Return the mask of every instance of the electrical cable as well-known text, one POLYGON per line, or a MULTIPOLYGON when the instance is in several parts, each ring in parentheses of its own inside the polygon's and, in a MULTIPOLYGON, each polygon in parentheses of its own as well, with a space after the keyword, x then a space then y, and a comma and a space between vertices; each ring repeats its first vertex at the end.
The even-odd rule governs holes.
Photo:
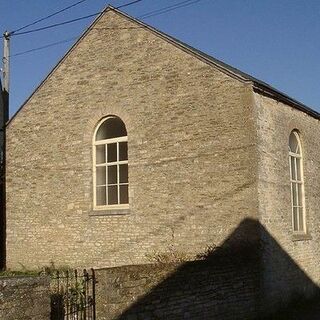
MULTIPOLYGON (((187 6, 200 2, 202 0, 186 0, 166 7, 151 11, 140 16, 137 18, 140 19, 147 18, 165 13, 187 6)), ((61 44, 69 42, 76 39, 80 37, 82 35, 78 35, 80 36, 77 36, 60 41, 52 43, 39 47, 28 50, 11 55, 10 57, 14 57, 34 52, 40 50, 44 49, 61 44)), ((136 3, 141 1, 143 0, 137 0, 128 3, 121 6, 116 7, 116 9, 136 3)), ((78 18, 79 19, 83 19, 97 14, 94 14, 89 16, 78 18)), ((72 22, 77 19, 74 19, 69 21, 70 24, 72 22)), ((48 27, 54 27, 54 25, 50 26, 48 27)), ((102 12, 97 13, 98 14, 102 12)))
POLYGON ((142 1, 143 0, 134 0, 136 1, 132 1, 126 4, 125 4, 115 7, 115 9, 120 9, 131 5, 142 1))
POLYGON ((61 44, 69 42, 78 38, 81 35, 77 36, 60 41, 52 43, 39 47, 24 51, 16 53, 17 54, 10 55, 10 57, 14 57, 22 55, 36 51, 44 49, 61 44))
POLYGON ((23 26, 11 32, 11 34, 15 34, 14 33, 22 30, 38 23, 48 19, 63 12, 68 10, 69 9, 74 7, 88 0, 82 0, 80 1, 79 1, 58 11, 55 12, 45 17, 38 19, 33 22, 23 26))
POLYGON ((202 0, 186 0, 172 5, 149 12, 141 15, 136 18, 140 19, 144 19, 148 18, 162 14, 178 9, 184 7, 200 2, 202 0))
MULTIPOLYGON (((18 32, 11 33, 12 36, 22 35, 40 31, 56 27, 64 25, 78 21, 85 19, 101 14, 104 11, 100 11, 92 14, 66 21, 50 25, 39 28, 34 29, 26 31, 18 32)), ((116 9, 123 8, 137 3, 142 1, 144 0, 134 0, 136 1, 132 1, 120 6, 114 8, 116 9)))
POLYGON ((70 20, 59 23, 54 24, 47 26, 35 29, 30 30, 28 31, 24 31, 12 34, 12 36, 22 35, 44 30, 71 23, 85 19, 95 16, 101 13, 102 12, 99 12, 95 13, 85 16, 70 20))

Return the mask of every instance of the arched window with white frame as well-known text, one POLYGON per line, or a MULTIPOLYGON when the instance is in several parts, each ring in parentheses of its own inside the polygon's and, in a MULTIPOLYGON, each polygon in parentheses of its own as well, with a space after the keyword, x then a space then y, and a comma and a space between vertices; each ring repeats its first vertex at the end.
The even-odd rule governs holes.
POLYGON ((100 121, 95 131, 93 145, 93 163, 94 209, 123 209, 128 208, 129 204, 128 187, 128 162, 127 133, 125 125, 119 117, 113 116, 109 116, 100 121))
POLYGON ((303 167, 302 149, 299 135, 297 131, 292 131, 289 137, 289 158, 290 172, 291 194, 292 219, 293 231, 299 233, 305 233, 306 231, 305 211, 304 190, 303 167))

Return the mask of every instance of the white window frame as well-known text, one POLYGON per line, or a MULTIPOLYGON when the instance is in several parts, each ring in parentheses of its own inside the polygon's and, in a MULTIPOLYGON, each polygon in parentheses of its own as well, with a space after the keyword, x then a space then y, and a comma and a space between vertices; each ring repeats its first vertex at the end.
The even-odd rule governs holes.
POLYGON ((306 225, 305 201, 304 178, 303 171, 304 173, 303 166, 303 159, 302 148, 300 139, 299 135, 297 131, 291 131, 289 138, 293 133, 295 137, 298 144, 299 149, 299 153, 293 152, 290 148, 290 142, 289 145, 289 159, 290 177, 291 199, 292 224, 292 229, 295 234, 306 234, 307 230, 306 225), (298 161, 300 165, 300 172, 298 176, 297 163, 298 161), (299 211, 302 211, 302 218, 303 220, 301 224, 299 211), (295 230, 295 214, 296 218, 298 230, 295 230), (301 200, 300 198, 298 189, 300 185, 301 191, 301 200), (294 169, 295 179, 293 179, 293 175, 292 173, 294 169), (296 206, 294 203, 294 196, 296 200, 296 206), (292 166, 292 161, 294 164, 294 168, 292 166), (294 211, 295 207, 297 210, 297 212, 294 211), (300 179, 297 178, 300 176, 300 179))
POLYGON ((124 164, 128 164, 128 159, 126 160, 119 161, 119 142, 128 142, 128 137, 124 136, 96 141, 96 135, 100 127, 109 117, 108 117, 101 120, 96 127, 93 137, 93 153, 92 151, 93 159, 93 210, 114 210, 129 209, 129 203, 125 204, 115 204, 97 205, 97 196, 96 192, 97 186, 97 181, 96 168, 100 166, 102 167, 106 167, 106 199, 108 199, 108 166, 112 166, 117 165, 117 184, 118 198, 118 202, 120 198, 120 194, 119 187, 121 185, 128 185, 128 199, 129 197, 129 182, 125 183, 120 183, 119 178, 120 177, 119 172, 119 165, 124 164), (107 162, 107 144, 117 143, 117 161, 113 162, 107 162), (101 164, 96 164, 96 145, 105 145, 106 158, 106 162, 101 164))

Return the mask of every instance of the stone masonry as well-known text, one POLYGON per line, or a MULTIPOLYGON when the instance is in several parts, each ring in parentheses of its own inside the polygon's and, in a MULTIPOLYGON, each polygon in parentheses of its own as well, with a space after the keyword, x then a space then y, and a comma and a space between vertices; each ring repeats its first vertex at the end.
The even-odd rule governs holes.
MULTIPOLYGON (((319 267, 320 257, 320 249, 319 245, 320 237, 319 227, 320 223, 319 209, 320 195, 320 131, 319 120, 273 99, 255 93, 255 101, 257 118, 258 148, 258 189, 260 222, 280 245, 283 249, 318 286, 320 282, 320 271, 319 267), (288 137, 293 129, 298 130, 300 135, 302 147, 305 195, 307 234, 298 236, 292 233, 292 220, 290 190, 290 174, 288 152, 288 137)), ((310 294, 310 289, 296 279, 295 274, 281 258, 275 253, 274 246, 270 245, 270 241, 265 240, 264 261, 264 271, 265 291, 272 301, 281 302, 280 296, 290 298, 294 291, 306 295, 310 294), (279 277, 280 274, 286 274, 286 277, 279 277)))
POLYGON ((320 138, 319 115, 302 107, 296 102, 264 84, 259 85, 267 90, 258 90, 254 79, 241 76, 236 71, 209 63, 207 59, 168 37, 110 8, 101 15, 31 96, 20 111, 8 124, 7 141, 7 267, 12 268, 35 268, 51 263, 76 267, 114 267, 123 265, 148 263, 150 256, 168 252, 180 252, 190 257, 204 251, 207 246, 221 245, 248 218, 259 223, 254 230, 236 234, 240 241, 261 243, 261 281, 267 306, 313 293, 320 280, 319 224, 320 174, 320 138), (118 214, 93 210, 92 151, 93 134, 98 122, 107 115, 117 115, 125 123, 128 134, 129 191, 129 212, 118 214), (292 129, 298 130, 301 137, 303 155, 307 234, 298 236, 292 232, 288 140, 292 129))
POLYGON ((0 277, 0 319, 7 320, 48 320, 50 317, 50 299, 49 278, 45 277, 34 277, 19 276, 15 277, 0 277))
POLYGON ((96 274, 98 283, 96 295, 97 311, 97 319, 102 320, 127 320, 132 319, 136 320, 155 319, 177 320, 181 319, 190 320, 205 319, 234 320, 250 320, 257 319, 258 313, 258 300, 257 281, 259 273, 256 267, 251 263, 245 266, 218 264, 212 265, 202 261, 188 263, 182 266, 174 264, 127 266, 96 270, 96 274))
POLYGON ((107 11, 64 58, 30 98, 19 113, 11 121, 8 128, 7 171, 7 267, 19 269, 20 263, 29 268, 35 268, 51 263, 79 267, 100 267, 149 262, 146 256, 175 249, 191 255, 203 250, 209 245, 219 244, 246 217, 257 217, 256 153, 255 130, 253 115, 253 98, 250 86, 223 73, 143 27, 112 11, 107 11), (93 211, 92 189, 92 146, 93 132, 99 120, 108 115, 117 115, 125 122, 128 134, 130 214, 115 215, 93 211))

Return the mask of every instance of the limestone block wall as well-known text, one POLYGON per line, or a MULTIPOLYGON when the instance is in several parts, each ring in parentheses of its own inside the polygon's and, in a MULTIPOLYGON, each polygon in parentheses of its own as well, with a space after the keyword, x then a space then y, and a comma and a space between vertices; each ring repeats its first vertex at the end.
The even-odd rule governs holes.
MULTIPOLYGON (((148 262, 147 255, 174 250, 193 255, 204 250, 206 246, 221 243, 244 218, 257 216, 256 147, 251 86, 235 79, 141 26, 112 11, 108 11, 93 25, 84 37, 68 54, 30 98, 8 126, 7 174, 7 266, 19 269, 20 263, 29 268, 39 267, 51 263, 76 267, 101 267, 148 262), (128 134, 130 214, 118 215, 93 211, 92 160, 92 139, 94 130, 100 119, 108 115, 117 115, 125 122, 128 134)), ((243 236, 255 238, 251 233, 243 236)))
POLYGON ((45 277, 0 277, 0 319, 11 320, 46 320, 50 319, 50 300, 49 279, 45 277))
POLYGON ((229 320, 256 319, 259 313, 258 306, 258 269, 252 264, 243 265, 219 264, 211 265, 201 261, 179 265, 171 264, 128 266, 96 270, 97 281, 96 294, 97 318, 102 320, 147 319, 166 319, 170 320, 177 319, 214 319, 229 320))
POLYGON ((292 264, 278 254, 278 246, 287 253, 304 274, 318 287, 320 280, 320 250, 319 246, 320 234, 319 226, 320 222, 319 208, 320 190, 320 121, 279 101, 255 93, 255 97, 257 112, 257 121, 259 168, 258 188, 260 221, 274 240, 273 242, 263 238, 265 249, 263 258, 264 268, 264 283, 266 292, 271 301, 281 304, 285 300, 293 297, 297 298, 301 295, 307 296, 313 293, 315 287, 302 280, 296 267, 292 268, 292 264), (295 129, 299 131, 302 147, 304 176, 307 234, 303 236, 294 235, 292 224, 290 179, 288 145, 289 134, 295 129))

